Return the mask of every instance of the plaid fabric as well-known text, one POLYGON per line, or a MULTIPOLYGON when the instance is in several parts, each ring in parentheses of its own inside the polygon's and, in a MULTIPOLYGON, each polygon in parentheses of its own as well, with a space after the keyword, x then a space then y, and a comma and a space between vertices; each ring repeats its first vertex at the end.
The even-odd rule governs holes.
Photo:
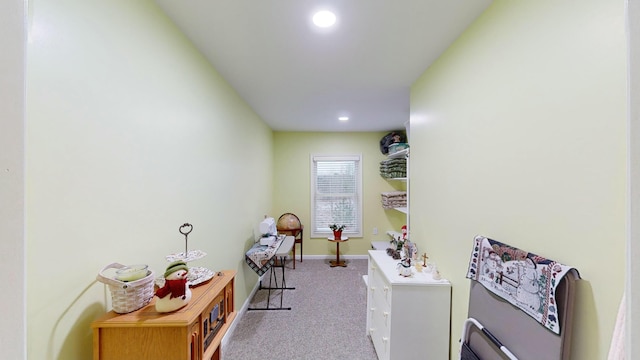
POLYGON ((246 257, 245 260, 248 265, 252 269, 260 276, 261 276, 265 273, 272 267, 275 262, 275 257, 273 257, 269 260, 261 267, 259 266, 255 263, 248 257, 246 257))
POLYGON ((245 253, 245 260, 249 267, 253 270, 260 276, 267 272, 275 263, 275 254, 284 239, 284 236, 280 236, 270 245, 262 245, 258 242, 250 249, 245 253))

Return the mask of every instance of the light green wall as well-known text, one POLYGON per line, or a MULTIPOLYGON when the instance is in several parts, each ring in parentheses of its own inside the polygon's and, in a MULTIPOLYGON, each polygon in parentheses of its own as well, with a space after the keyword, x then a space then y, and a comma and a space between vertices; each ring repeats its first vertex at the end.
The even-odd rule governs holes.
POLYGON ((189 238, 189 249, 201 249, 209 255, 191 264, 216 270, 238 269, 236 306, 241 306, 258 278, 244 263, 244 253, 254 239, 254 230, 264 214, 272 208, 272 132, 170 22, 152 1, 106 0, 31 0, 30 36, 28 50, 26 150, 27 164, 27 338, 29 359, 90 359, 92 354, 90 323, 106 311, 110 300, 109 290, 102 284, 94 282, 99 269, 112 262, 149 264, 156 273, 162 273, 167 265, 165 255, 184 250, 184 238, 177 230, 187 221, 195 226, 189 238))
MULTIPOLYGON (((273 216, 277 219, 281 214, 289 212, 296 214, 304 225, 310 226, 310 173, 311 169, 310 154, 338 155, 362 153, 363 171, 363 238, 351 238, 339 247, 342 255, 366 255, 371 246, 371 240, 390 240, 385 231, 390 230, 398 231, 405 222, 405 215, 393 210, 384 210, 381 205, 381 191, 393 191, 394 186, 403 186, 388 182, 381 177, 379 172, 380 162, 386 158, 379 150, 379 141, 387 132, 348 133, 328 132, 324 133, 312 132, 274 132, 274 145, 275 173, 273 200, 273 216), (373 227, 378 227, 378 235, 373 235, 373 227)), ((310 238, 310 231, 304 231, 303 255, 326 255, 335 254, 335 244, 328 242, 326 238, 310 238)))
POLYGON ((547 0, 543 1, 496 1, 413 85, 411 91, 411 201, 412 221, 412 232, 453 285, 452 334, 452 359, 457 358, 457 342, 467 313, 469 282, 465 277, 473 236, 480 234, 576 267, 584 278, 577 285, 572 359, 605 359, 625 282, 626 196, 626 58, 624 1, 603 1, 547 0))
POLYGON ((24 303, 26 299, 24 285, 26 277, 24 271, 25 262, 24 255, 24 214, 25 210, 24 197, 24 150, 25 78, 24 63, 26 59, 25 44, 26 32, 24 27, 25 9, 23 0, 0 1, 0 49, 2 49, 0 72, 0 123, 0 252, 2 259, 0 263, 0 273, 4 274, 6 290, 0 298, 0 307, 2 311, 2 319, 0 327, 0 347, 3 359, 24 359, 26 355, 26 340, 24 336, 26 328, 24 303))
MULTIPOLYGON (((164 270, 166 254, 183 250, 184 241, 176 228, 185 221, 195 224, 189 247, 205 250, 209 256, 193 265, 238 269, 236 306, 242 304, 258 277, 244 265, 242 254, 253 240, 255 227, 264 214, 295 213, 309 223, 309 153, 360 153, 364 154, 365 236, 340 247, 346 255, 365 254, 371 240, 386 240, 383 231, 403 225, 403 215, 380 207, 380 192, 391 190, 393 185, 378 176, 379 140, 385 133, 272 133, 181 35, 151 1, 30 0, 30 35, 27 71, 27 284, 28 358, 33 359, 85 359, 91 357, 90 322, 105 311, 111 295, 102 284, 93 282, 101 267, 111 262, 146 262, 156 271, 164 270), (372 236, 374 226, 381 234, 372 236)), ((584 278, 579 284, 573 359, 605 359, 624 280, 625 198, 625 82, 624 5, 622 1, 565 1, 497 2, 413 85, 411 104, 412 237, 453 283, 452 359, 466 311, 469 282, 464 277, 472 236, 482 234, 577 267, 584 278)), ((336 250, 323 239, 311 239, 305 233, 305 255, 327 255, 336 250)))
MULTIPOLYGON (((640 296, 640 263, 631 260, 637 258, 640 253, 640 196, 640 1, 627 2, 627 12, 626 17, 628 26, 629 78, 629 128, 628 132, 629 144, 629 193, 628 197, 629 205, 628 217, 629 221, 629 232, 627 246, 627 276, 625 324, 625 336, 622 340, 624 345, 623 353, 626 349, 626 358, 633 359, 640 356, 640 331, 635 330, 640 322, 640 296)), ((617 341, 612 344, 612 347, 619 343, 617 341)))

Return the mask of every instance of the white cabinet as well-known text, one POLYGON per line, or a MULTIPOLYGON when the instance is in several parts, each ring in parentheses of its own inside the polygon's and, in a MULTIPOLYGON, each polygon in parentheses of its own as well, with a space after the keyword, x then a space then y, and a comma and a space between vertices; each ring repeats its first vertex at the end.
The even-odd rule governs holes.
POLYGON ((367 333, 370 337, 380 360, 395 359, 427 359, 442 360, 449 359, 451 284, 446 280, 434 280, 429 272, 417 273, 413 267, 414 274, 410 277, 399 276, 397 268, 398 260, 394 260, 383 250, 369 250, 369 257, 367 295, 367 333))

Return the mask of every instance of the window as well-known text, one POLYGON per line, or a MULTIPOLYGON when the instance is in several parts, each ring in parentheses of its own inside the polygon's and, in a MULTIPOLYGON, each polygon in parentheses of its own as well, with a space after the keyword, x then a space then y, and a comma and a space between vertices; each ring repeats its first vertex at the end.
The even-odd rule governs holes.
POLYGON ((311 155, 311 215, 312 221, 311 228, 311 237, 320 237, 327 236, 332 233, 328 225, 335 224, 342 224, 346 226, 343 232, 346 236, 362 237, 362 184, 361 155, 329 156, 311 155))

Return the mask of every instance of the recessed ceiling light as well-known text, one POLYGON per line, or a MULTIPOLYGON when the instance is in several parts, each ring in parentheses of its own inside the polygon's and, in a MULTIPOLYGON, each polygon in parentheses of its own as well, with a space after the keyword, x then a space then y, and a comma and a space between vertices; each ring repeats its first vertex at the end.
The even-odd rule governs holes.
POLYGON ((337 119, 341 121, 345 121, 349 120, 349 117, 345 116, 342 116, 337 119))
POLYGON ((336 15, 332 12, 324 10, 318 12, 313 15, 313 22, 316 26, 321 27, 329 27, 335 24, 336 20, 336 15))

